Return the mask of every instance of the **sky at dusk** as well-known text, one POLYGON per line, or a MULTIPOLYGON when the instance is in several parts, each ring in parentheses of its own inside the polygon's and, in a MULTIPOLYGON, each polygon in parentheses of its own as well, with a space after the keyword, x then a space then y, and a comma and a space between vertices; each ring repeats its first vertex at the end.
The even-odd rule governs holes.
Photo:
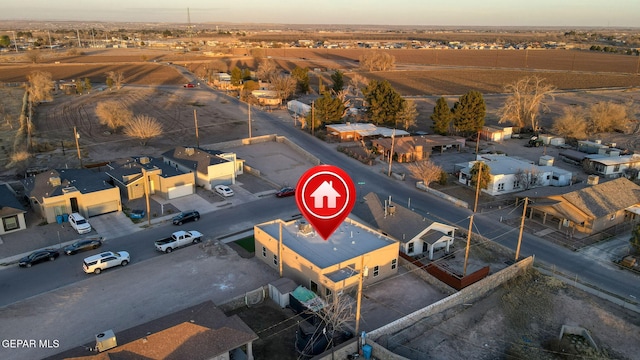
POLYGON ((192 23, 269 23, 292 24, 346 24, 444 26, 483 26, 628 27, 640 27, 640 0, 459 0, 455 1, 399 0, 326 0, 315 2, 284 0, 262 0, 226 1, 196 0, 187 1, 165 0, 24 0, 3 4, 0 14, 0 20, 57 20, 88 21, 163 22, 187 23, 187 6, 192 23))

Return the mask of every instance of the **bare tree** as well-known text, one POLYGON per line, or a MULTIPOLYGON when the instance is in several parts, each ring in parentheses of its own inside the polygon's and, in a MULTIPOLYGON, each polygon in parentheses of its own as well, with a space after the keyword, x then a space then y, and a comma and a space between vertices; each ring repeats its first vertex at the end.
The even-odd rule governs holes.
POLYGON ((161 125, 155 118, 145 115, 136 115, 129 123, 125 125, 124 134, 130 137, 135 138, 140 140, 142 146, 146 146, 149 140, 155 137, 159 136, 163 134, 163 130, 161 125))
POLYGON ((333 349, 334 345, 333 341, 339 332, 349 330, 349 324, 355 317, 353 300, 344 294, 340 295, 335 294, 330 297, 323 308, 319 312, 314 312, 320 319, 323 326, 322 329, 318 329, 329 339, 329 346, 333 349))
POLYGON ((30 50, 25 53, 25 57, 30 61, 35 64, 41 61, 43 56, 40 50, 30 50))
POLYGON ((360 64, 360 68, 365 71, 387 71, 392 70, 395 66, 395 57, 385 52, 367 52, 359 57, 360 64))
POLYGON ((134 117, 131 111, 123 105, 115 101, 106 101, 99 103, 96 107, 96 115, 98 116, 100 124, 108 126, 110 129, 115 130, 128 124, 134 117))
POLYGON ((293 77, 286 75, 279 74, 272 76, 270 80, 274 90, 277 92, 280 99, 285 100, 292 96, 296 92, 297 82, 293 77))
POLYGON ((442 170, 441 167, 429 160, 421 161, 409 164, 408 169, 413 176, 423 182, 425 186, 429 187, 430 183, 434 182, 439 180, 441 175, 442 170))
POLYGON ((517 182, 518 187, 524 190, 527 190, 533 187, 538 186, 542 184, 542 174, 537 168, 533 167, 529 169, 518 169, 514 175, 517 182))
POLYGON ((401 125, 406 131, 408 128, 416 125, 416 121, 418 114, 414 100, 407 100, 403 102, 401 110, 397 115, 396 126, 401 125))
POLYGON ((30 73, 27 77, 29 83, 27 86, 27 91, 29 95, 31 104, 35 104, 39 103, 43 101, 49 101, 53 99, 51 91, 53 90, 54 86, 51 73, 38 71, 30 73))
POLYGON ((498 123, 510 123, 519 127, 531 126, 532 130, 537 131, 539 127, 538 115, 543 110, 548 110, 548 99, 553 100, 555 87, 549 84, 545 84, 543 79, 536 76, 531 76, 520 79, 514 83, 506 85, 504 89, 506 93, 510 93, 503 106, 498 111, 500 118, 498 123))
POLYGON ((582 107, 564 107, 562 115, 554 120, 552 127, 552 131, 556 134, 565 137, 577 139, 584 139, 587 135, 587 121, 585 112, 582 107))
POLYGON ((358 94, 361 94, 361 89, 362 87, 366 87, 369 83, 368 79, 365 77, 357 73, 354 73, 350 78, 349 85, 352 89, 352 92, 354 96, 358 96, 358 94))
POLYGON ((270 81, 270 80, 276 73, 276 66, 275 62, 271 59, 261 59, 257 70, 256 74, 259 80, 266 80, 270 81))
POLYGON ((609 101, 610 102, 601 102, 590 105, 588 109, 588 129, 590 133, 610 132, 613 131, 628 132, 628 127, 631 122, 629 118, 627 106, 609 101))
POLYGON ((117 90, 121 89, 124 83, 125 79, 123 73, 120 71, 110 71, 106 73, 107 78, 112 79, 113 83, 117 90))

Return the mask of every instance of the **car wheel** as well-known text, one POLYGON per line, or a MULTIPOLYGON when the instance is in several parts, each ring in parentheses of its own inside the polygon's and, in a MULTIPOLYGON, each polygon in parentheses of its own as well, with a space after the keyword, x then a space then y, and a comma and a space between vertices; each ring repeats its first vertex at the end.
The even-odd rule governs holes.
POLYGON ((169 247, 170 248, 168 248, 164 251, 167 253, 171 253, 173 249, 169 247))
POLYGON ((199 217, 195 217, 194 220, 194 221, 198 221, 199 219, 199 217))
POLYGON ((100 274, 101 273, 101 269, 99 268, 98 268, 94 270, 95 275, 96 274, 100 274))
POLYGON ((31 263, 27 263, 26 266, 28 268, 29 268, 33 265, 31 263))
POLYGON ((49 261, 54 261, 55 259, 55 257, 51 256, 50 258, 49 256, 49 261))
POLYGON ((121 264, 122 266, 126 266, 128 263, 128 261, 127 260, 123 260, 121 264))
POLYGON ((176 224, 178 225, 179 225, 179 226, 183 224, 182 221, 180 221, 176 224))
POLYGON ((193 240, 193 244, 196 244, 200 242, 200 238, 197 238, 193 240))

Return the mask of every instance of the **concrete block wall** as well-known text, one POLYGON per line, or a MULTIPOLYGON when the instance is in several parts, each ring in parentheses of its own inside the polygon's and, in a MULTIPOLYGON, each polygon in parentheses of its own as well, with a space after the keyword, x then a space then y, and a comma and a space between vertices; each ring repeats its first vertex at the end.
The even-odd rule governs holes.
POLYGON ((458 305, 471 302, 483 296, 487 293, 509 280, 517 276, 533 266, 534 258, 528 257, 516 263, 515 264, 469 286, 452 295, 415 312, 382 327, 368 333, 369 337, 374 341, 385 335, 390 335, 395 333, 410 326, 420 319, 439 313, 458 305))

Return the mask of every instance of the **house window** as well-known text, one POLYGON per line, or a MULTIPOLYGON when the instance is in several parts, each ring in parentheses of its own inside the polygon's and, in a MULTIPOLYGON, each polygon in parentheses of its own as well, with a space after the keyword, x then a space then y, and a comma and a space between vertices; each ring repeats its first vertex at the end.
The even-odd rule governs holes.
POLYGON ((392 259, 391 264, 391 268, 392 270, 396 269, 397 265, 397 259, 392 259))
POLYGON ((558 179, 559 181, 559 177, 555 175, 552 177, 552 179, 557 181, 558 179))
POLYGON ((414 251, 414 243, 409 243, 408 246, 407 252, 408 254, 412 254, 414 251))
POLYGON ((262 253, 263 257, 266 257, 267 255, 266 251, 266 247, 263 246, 262 249, 262 253))
POLYGON ((314 281, 310 280, 310 290, 313 292, 317 294, 318 290, 318 285, 314 281))
POLYGON ((515 180, 513 184, 513 185, 514 190, 515 188, 519 188, 520 186, 520 182, 519 180, 515 180))
POLYGON ((504 183, 499 183, 497 189, 499 191, 504 191, 504 183))
POLYGON ((379 275, 379 266, 375 266, 373 270, 373 276, 376 277, 379 275))
POLYGON ((273 259, 273 261, 274 265, 278 265, 278 256, 274 254, 273 259))
POLYGON ((4 231, 9 231, 14 230, 19 228, 18 218, 16 214, 13 216, 7 217, 2 219, 3 223, 4 231))
POLYGON ((331 296, 332 294, 332 293, 331 289, 327 288, 325 288, 325 297, 327 297, 327 298, 331 296))
POLYGON ((619 172, 620 170, 620 165, 618 164, 616 165, 614 165, 614 167, 613 171, 615 172, 619 172))
POLYGON ((546 180, 549 180, 550 179, 550 175, 547 175, 546 178, 546 180))

